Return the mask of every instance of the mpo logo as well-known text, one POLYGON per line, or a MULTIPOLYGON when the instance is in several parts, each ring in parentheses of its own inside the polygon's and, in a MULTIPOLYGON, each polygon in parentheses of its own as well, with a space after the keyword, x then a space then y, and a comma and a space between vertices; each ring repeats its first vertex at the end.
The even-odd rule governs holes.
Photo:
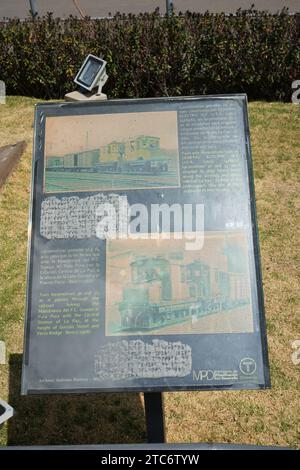
POLYGON ((255 360, 251 358, 243 358, 240 362, 239 366, 240 372, 241 370, 242 374, 249 376, 254 374, 256 370, 257 366, 255 360))

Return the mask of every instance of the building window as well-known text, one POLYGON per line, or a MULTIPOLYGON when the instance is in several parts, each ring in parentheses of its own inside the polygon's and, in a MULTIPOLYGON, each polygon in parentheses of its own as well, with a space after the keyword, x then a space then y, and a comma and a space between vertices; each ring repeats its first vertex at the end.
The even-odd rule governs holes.
POLYGON ((196 290, 195 286, 190 286, 189 291, 190 296, 192 297, 196 297, 196 290))

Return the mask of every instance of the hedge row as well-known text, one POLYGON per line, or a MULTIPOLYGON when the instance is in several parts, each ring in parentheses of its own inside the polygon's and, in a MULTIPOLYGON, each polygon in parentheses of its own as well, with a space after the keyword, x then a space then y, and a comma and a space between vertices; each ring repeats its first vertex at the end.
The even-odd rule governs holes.
POLYGON ((34 20, 29 19, 25 21, 11 20, 0 23, 0 79, 5 81, 8 94, 28 95, 43 98, 62 98, 66 92, 74 88, 73 79, 85 56, 90 53, 103 57, 108 63, 107 69, 109 77, 105 90, 109 97, 146 97, 164 95, 170 96, 235 92, 246 92, 250 99, 290 100, 292 80, 300 79, 300 15, 291 15, 285 10, 275 15, 251 10, 238 10, 235 15, 186 13, 162 18, 157 11, 151 14, 131 15, 117 15, 110 19, 79 19, 71 17, 66 20, 56 19, 50 15, 34 20))

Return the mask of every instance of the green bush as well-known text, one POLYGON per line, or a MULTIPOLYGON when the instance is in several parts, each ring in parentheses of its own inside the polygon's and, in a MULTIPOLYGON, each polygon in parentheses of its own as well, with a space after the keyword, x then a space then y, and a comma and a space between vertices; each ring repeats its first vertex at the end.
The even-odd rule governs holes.
POLYGON ((292 80, 300 79, 300 15, 288 15, 287 9, 275 15, 250 9, 245 11, 239 10, 235 15, 186 13, 162 18, 157 11, 151 14, 131 15, 117 15, 110 19, 78 19, 73 17, 63 20, 54 18, 50 15, 34 20, 29 19, 25 21, 11 20, 0 23, 0 78, 6 82, 7 93, 47 98, 62 98, 66 92, 74 89, 73 79, 85 56, 90 53, 103 57, 108 63, 107 69, 109 77, 105 90, 110 98, 188 95, 214 93, 246 92, 250 99, 290 100, 292 80))

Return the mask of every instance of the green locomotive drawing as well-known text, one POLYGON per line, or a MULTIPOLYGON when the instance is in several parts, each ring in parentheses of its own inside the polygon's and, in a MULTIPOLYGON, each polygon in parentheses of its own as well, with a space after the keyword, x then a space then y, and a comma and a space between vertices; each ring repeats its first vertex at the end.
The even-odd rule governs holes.
POLYGON ((122 141, 115 141, 96 149, 67 154, 63 156, 49 156, 46 160, 46 171, 56 171, 100 173, 127 174, 156 175, 169 172, 169 159, 167 155, 163 154, 160 148, 160 139, 157 137, 142 135, 124 142, 122 141))
POLYGON ((246 274, 242 272, 226 272, 211 267, 200 259, 187 263, 183 263, 160 256, 152 257, 140 256, 130 263, 131 273, 131 279, 123 291, 123 299, 118 305, 121 322, 121 331, 137 331, 158 329, 172 324, 184 322, 188 320, 195 321, 201 317, 243 306, 249 303, 249 293, 246 274))

